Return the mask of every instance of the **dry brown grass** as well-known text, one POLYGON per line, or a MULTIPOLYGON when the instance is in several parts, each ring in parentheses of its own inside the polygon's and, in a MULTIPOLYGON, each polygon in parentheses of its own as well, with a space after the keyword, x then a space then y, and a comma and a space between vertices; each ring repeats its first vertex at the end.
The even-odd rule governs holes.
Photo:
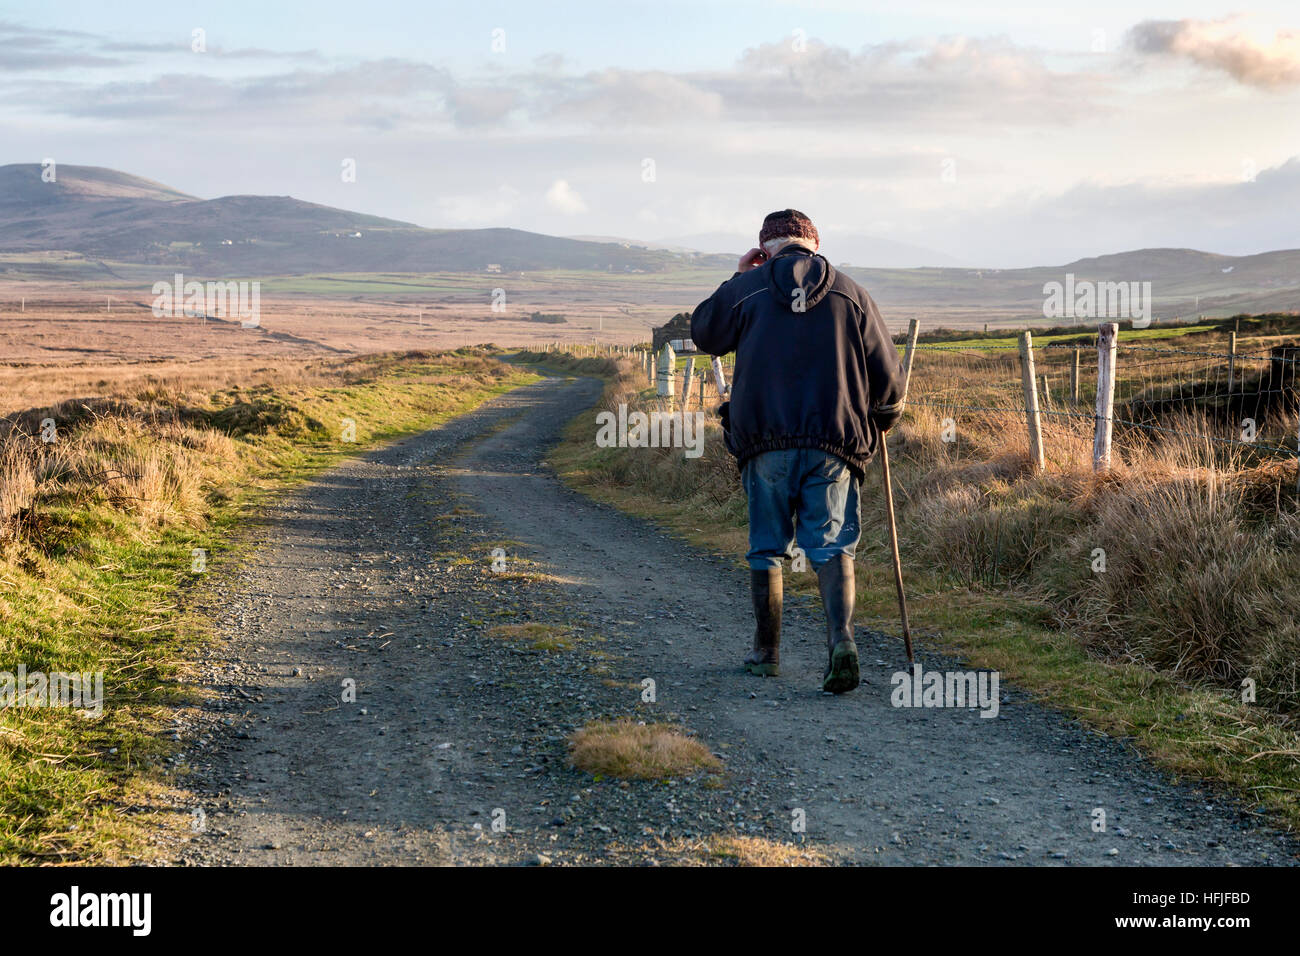
POLYGON ((1294 466, 1253 459, 1241 450, 1185 436, 1133 443, 1121 449, 1110 475, 1099 477, 1091 471, 1091 430, 1085 426, 1047 430, 1048 468, 1041 476, 1028 471, 1023 422, 974 421, 958 432, 968 457, 933 447, 938 423, 924 411, 910 414, 891 441, 904 502, 899 514, 907 551, 969 585, 1016 588, 1046 597, 1063 623, 1109 659, 1137 662, 1188 680, 1233 688, 1248 676, 1258 682, 1260 701, 1285 711, 1300 706, 1296 660, 1300 660, 1300 575, 1294 466), (1012 448, 997 455, 989 447, 1000 433, 1012 448), (1105 553, 1105 572, 1093 571, 1096 548, 1105 553))
POLYGON ((156 527, 195 522, 208 510, 212 495, 222 493, 224 475, 233 468, 239 454, 228 436, 178 422, 97 415, 79 427, 59 432, 57 440, 48 444, 39 437, 14 433, 0 439, 0 537, 32 529, 35 502, 42 502, 45 509, 102 501, 111 503, 125 513, 137 516, 145 526, 156 527))
POLYGON ((649 857, 660 863, 671 866, 813 867, 834 865, 834 861, 828 853, 820 848, 747 835, 719 834, 699 840, 675 839, 667 841, 658 840, 635 847, 612 846, 610 850, 617 857, 643 858, 649 857))
POLYGON ((708 749, 676 727, 663 724, 647 724, 628 720, 591 722, 570 737, 571 763, 578 768, 599 777, 646 779, 661 779, 686 775, 700 771, 713 772, 722 770, 720 762, 708 749))

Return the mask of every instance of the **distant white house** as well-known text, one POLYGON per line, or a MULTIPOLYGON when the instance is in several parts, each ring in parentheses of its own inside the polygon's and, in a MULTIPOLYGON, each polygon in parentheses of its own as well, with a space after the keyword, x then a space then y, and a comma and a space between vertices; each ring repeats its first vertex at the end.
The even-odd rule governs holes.
POLYGON ((362 233, 358 231, 351 234, 352 239, 353 238, 360 238, 362 237, 362 233))
POLYGON ((501 268, 500 264, 487 264, 486 269, 487 273, 501 273, 501 268))

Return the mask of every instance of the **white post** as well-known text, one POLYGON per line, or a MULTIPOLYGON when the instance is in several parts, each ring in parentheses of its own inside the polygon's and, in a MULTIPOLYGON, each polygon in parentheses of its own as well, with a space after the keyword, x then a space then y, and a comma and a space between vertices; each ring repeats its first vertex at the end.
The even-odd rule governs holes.
POLYGON ((715 380, 715 385, 720 401, 726 400, 730 388, 726 381, 722 362, 719 357, 712 358, 712 368, 715 380))
POLYGON ((1227 389, 1229 396, 1232 392, 1234 387, 1235 373, 1235 365, 1237 349, 1237 332, 1229 332, 1230 338, 1230 345, 1228 365, 1227 389))
POLYGON ((692 355, 687 358, 685 367, 682 392, 682 409, 685 410, 689 404, 691 387, 694 369, 695 357, 692 355))
POLYGON ((1104 472, 1109 470, 1112 458, 1113 413, 1115 382, 1115 369, 1117 353, 1117 335, 1118 327, 1116 323, 1105 323, 1099 326, 1098 343, 1098 381, 1095 416, 1094 460, 1094 472, 1104 472))
POLYGON ((915 349, 919 333, 919 319, 910 319, 903 361, 903 378, 904 376, 902 403, 905 404, 907 395, 915 349))
POLYGON ((1019 346, 1022 370, 1022 380, 1030 445, 1031 465, 1035 472, 1042 472, 1045 468, 1045 456, 1042 442, 1040 413, 1038 405, 1035 369, 1031 333, 1027 330, 1021 333, 1019 346))
POLYGON ((659 371, 657 389, 657 396, 671 399, 674 395, 676 362, 676 355, 670 344, 665 344, 659 359, 659 371))

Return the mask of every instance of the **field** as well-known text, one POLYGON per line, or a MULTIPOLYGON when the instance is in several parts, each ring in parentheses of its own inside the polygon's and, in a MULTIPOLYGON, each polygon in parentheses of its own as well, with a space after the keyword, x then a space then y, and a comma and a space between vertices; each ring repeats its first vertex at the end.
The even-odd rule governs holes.
MULTIPOLYGON (((48 712, 12 718, 1 728, 0 857, 11 859, 126 859, 139 852, 139 820, 173 825, 180 798, 161 731, 168 710, 184 697, 178 665, 205 627, 184 612, 188 556, 196 545, 218 553, 238 540, 232 529, 259 500, 365 446, 424 427, 531 377, 495 362, 500 352, 435 352, 480 343, 529 348, 566 371, 612 376, 611 397, 651 403, 640 369, 594 357, 572 362, 542 349, 645 344, 652 328, 705 296, 721 277, 709 272, 612 275, 558 271, 520 274, 322 274, 263 278, 260 325, 244 329, 235 317, 153 315, 149 270, 115 263, 99 276, 86 261, 13 258, 0 294, 1 514, 6 530, 0 568, 8 589, 0 603, 0 650, 43 667, 127 672, 110 720, 90 726, 48 712), (58 424, 59 444, 45 447, 36 438, 45 417, 58 424), (347 418, 357 422, 356 445, 337 440, 347 418), (495 288, 507 289, 505 313, 491 311, 495 288), (564 317, 562 324, 527 320, 533 312, 564 317)), ((1230 325, 1209 319, 1123 332, 1118 403, 1129 416, 1158 416, 1117 430, 1117 466, 1106 480, 1090 474, 1093 331, 1034 321, 1035 343, 1052 402, 1046 413, 1047 471, 1030 471, 1015 336, 997 329, 1000 312, 953 306, 925 309, 908 416, 894 437, 904 549, 923 636, 1109 732, 1133 737, 1162 767, 1243 788, 1290 823, 1299 822, 1294 761, 1298 642, 1292 541, 1296 540, 1294 464, 1256 449, 1212 447, 1194 437, 1240 409, 1241 393, 1264 394, 1269 350, 1300 338, 1292 315, 1243 320, 1235 398, 1222 392, 1230 325), (1152 441, 1136 426, 1187 411, 1179 440, 1152 441), (1067 363, 1076 346, 1084 357, 1079 407, 1067 402, 1067 363), (1088 557, 1099 546, 1110 555, 1108 575, 1089 572, 1088 557), (1258 704, 1239 704, 1237 687, 1246 677, 1258 683, 1258 704), (1153 404, 1188 386, 1196 388, 1185 408, 1153 404), (1152 367, 1143 348, 1171 349, 1182 357, 1152 367), (943 438, 944 418, 955 419, 957 441, 943 438)), ((653 449, 612 456, 572 435, 555 462, 573 485, 715 548, 739 548, 745 509, 715 430, 706 455, 693 465, 653 449)), ((1293 395, 1284 381, 1260 432, 1271 446, 1294 438, 1293 395)), ((867 622, 891 615, 887 578, 877 572, 859 594, 867 622)), ((881 542, 864 545, 864 568, 883 569, 881 542)), ((867 494, 865 520, 878 527, 878 502, 867 494)), ((907 309, 888 313, 901 343, 907 309)), ((718 399, 709 377, 702 407, 718 399)))
MULTIPOLYGON (((110 383, 166 381, 188 374, 241 377, 249 371, 312 358, 410 349, 449 348, 488 343, 520 347, 547 342, 635 345, 649 340, 651 330, 706 297, 726 276, 714 270, 683 270, 661 273, 609 274, 558 270, 507 274, 472 273, 380 274, 348 273, 253 277, 261 283, 261 324, 248 330, 235 319, 216 315, 153 315, 152 283, 174 279, 156 266, 99 262, 65 252, 0 256, 0 414, 97 391, 110 383), (503 312, 492 310, 496 289, 504 290, 503 312), (532 321, 533 313, 564 318, 562 322, 532 321)), ((940 292, 901 293, 887 285, 877 296, 892 331, 901 334, 910 318, 919 317, 928 342, 947 341, 930 333, 946 327, 972 336, 985 327, 1045 327, 1051 324, 1027 308, 946 305, 940 292)), ((1210 322, 1173 327, 1157 324, 1131 336, 1155 340, 1213 330, 1210 322)), ((993 333, 973 348, 1014 348, 1015 337, 993 333)), ((1090 333, 1082 326, 1077 332, 1057 331, 1042 344, 1090 333)))

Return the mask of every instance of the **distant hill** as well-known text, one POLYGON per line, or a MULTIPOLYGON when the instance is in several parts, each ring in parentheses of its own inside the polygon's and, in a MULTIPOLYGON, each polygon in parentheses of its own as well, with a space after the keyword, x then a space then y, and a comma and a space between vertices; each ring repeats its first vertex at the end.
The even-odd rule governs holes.
MULTIPOLYGON (((822 230, 821 250, 834 265, 846 263, 859 267, 889 268, 954 267, 965 265, 960 260, 937 250, 901 241, 857 233, 828 230, 822 230)), ((727 254, 733 260, 757 244, 757 228, 754 235, 726 233, 706 233, 683 235, 676 240, 681 246, 709 253, 727 254)), ((654 248, 668 248, 662 241, 658 244, 644 244, 654 248)))
POLYGON ((1136 250, 1082 259, 1062 265, 1014 269, 927 268, 923 269, 845 269, 847 273, 866 286, 878 301, 893 306, 937 305, 1030 314, 1042 308, 1044 283, 1064 282, 1066 274, 1073 274, 1076 281, 1151 282, 1151 291, 1160 315, 1190 315, 1196 312, 1266 312, 1300 310, 1300 250, 1282 250, 1237 257, 1186 249, 1161 248, 1136 250))
POLYGON ((444 271, 484 271, 493 264, 504 272, 551 269, 660 272, 682 266, 688 257, 675 252, 561 238, 507 228, 440 230, 306 202, 285 196, 229 196, 205 201, 151 181, 109 169, 70 165, 58 165, 55 183, 42 182, 39 164, 17 164, 0 167, 0 253, 64 250, 102 259, 162 265, 222 276, 286 274, 311 272, 444 271))
POLYGON ((11 205, 30 205, 35 206, 77 202, 81 200, 149 200, 161 202, 194 201, 195 197, 150 180, 102 167, 58 166, 53 168, 54 181, 48 182, 43 179, 43 168, 37 164, 16 164, 0 167, 0 207, 11 205))
MULTIPOLYGON (((614 236, 588 235, 573 235, 566 238, 582 241, 602 243, 613 243, 639 247, 647 249, 665 251, 696 256, 709 254, 701 253, 699 249, 686 246, 660 243, 614 236)), ((724 254, 731 258, 736 258, 728 254, 724 254)))
MULTIPOLYGON (((707 270, 703 278, 691 277, 701 296, 734 270, 736 256, 751 245, 743 235, 684 235, 660 244, 602 236, 556 237, 509 228, 440 230, 302 201, 286 196, 233 196, 204 200, 161 184, 110 169, 59 165, 56 183, 43 183, 39 164, 0 166, 0 257, 29 253, 74 253, 79 260, 0 263, 0 274, 70 276, 96 270, 113 275, 110 262, 159 266, 209 278, 323 273, 464 272, 557 270, 658 273, 689 268, 707 270)), ((1300 249, 1234 257, 1186 249, 1144 249, 1082 259, 1062 265, 1015 269, 982 269, 941 265, 919 268, 886 263, 943 260, 943 253, 867 237, 825 236, 824 251, 833 263, 869 261, 872 267, 846 267, 890 314, 925 315, 927 310, 1023 318, 1041 315, 1044 284, 1073 273, 1078 281, 1151 282, 1157 317, 1300 310, 1300 249)))

